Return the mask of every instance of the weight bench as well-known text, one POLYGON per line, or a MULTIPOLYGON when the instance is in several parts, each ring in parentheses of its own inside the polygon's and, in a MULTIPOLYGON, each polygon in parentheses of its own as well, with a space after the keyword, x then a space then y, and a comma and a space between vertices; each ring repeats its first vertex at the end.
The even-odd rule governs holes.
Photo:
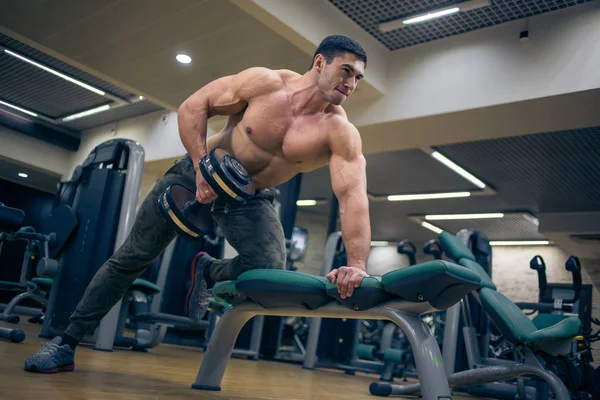
MULTIPOLYGON (((552 325, 544 326, 536 326, 523 312, 518 306, 497 290, 495 285, 482 266, 477 263, 474 255, 458 237, 443 231, 439 236, 440 244, 446 255, 480 277, 480 287, 473 292, 476 297, 507 341, 523 354, 526 361, 522 364, 515 362, 501 362, 504 360, 486 360, 485 355, 479 354, 478 347, 474 345, 466 349, 470 370, 453 373, 454 355, 450 355, 456 343, 444 342, 444 355, 449 375, 448 381, 452 387, 456 387, 471 394, 487 397, 496 397, 492 392, 498 395, 506 395, 506 387, 501 385, 487 386, 483 384, 512 380, 527 375, 539 378, 535 386, 536 398, 548 398, 549 386, 558 400, 570 400, 567 388, 557 375, 545 369, 536 356, 541 352, 552 356, 568 354, 571 350, 573 340, 581 331, 581 321, 576 317, 568 317, 552 325)), ((370 388, 371 394, 380 396, 397 395, 409 395, 426 391, 422 379, 420 384, 399 385, 373 382, 370 388)), ((464 329, 465 342, 476 343, 476 334, 472 326, 464 329)), ((456 323, 452 321, 458 318, 458 314, 451 314, 448 310, 445 329, 456 330, 456 323)), ((525 387, 513 387, 511 395, 524 395, 525 387)))
POLYGON ((418 316, 446 309, 459 301, 470 292, 480 287, 480 275, 462 266, 439 260, 435 260, 393 271, 379 277, 366 277, 351 297, 344 299, 340 297, 336 286, 323 277, 284 270, 272 270, 258 269, 245 272, 237 280, 218 283, 213 290, 214 299, 228 302, 232 306, 222 316, 216 326, 203 358, 193 389, 221 391, 221 383, 237 337, 244 324, 251 318, 258 315, 390 320, 398 325, 407 336, 413 350, 418 374, 423 384, 423 395, 426 400, 450 399, 450 391, 439 347, 429 328, 418 316))

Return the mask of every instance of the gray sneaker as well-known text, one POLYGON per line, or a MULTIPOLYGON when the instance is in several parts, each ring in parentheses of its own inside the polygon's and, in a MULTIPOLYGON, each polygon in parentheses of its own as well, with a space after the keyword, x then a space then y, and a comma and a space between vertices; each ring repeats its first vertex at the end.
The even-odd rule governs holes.
POLYGON ((58 336, 43 345, 40 351, 25 360, 24 367, 25 371, 44 373, 52 373, 72 371, 74 370, 74 350, 68 345, 61 345, 62 341, 62 337, 58 336))
POLYGON ((197 254, 192 263, 192 282, 186 298, 186 314, 192 319, 196 321, 202 320, 207 310, 210 298, 212 295, 212 289, 209 289, 206 281, 204 278, 204 270, 207 265, 215 259, 209 256, 206 252, 201 252, 197 254))

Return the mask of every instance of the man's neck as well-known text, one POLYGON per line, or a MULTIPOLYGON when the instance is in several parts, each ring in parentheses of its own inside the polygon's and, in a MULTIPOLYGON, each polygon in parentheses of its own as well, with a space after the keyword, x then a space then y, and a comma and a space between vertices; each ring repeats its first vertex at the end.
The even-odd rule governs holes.
POLYGON ((294 114, 299 115, 312 115, 322 113, 329 107, 331 103, 324 99, 317 87, 316 79, 310 72, 304 75, 293 86, 292 99, 292 103, 294 110, 294 114))

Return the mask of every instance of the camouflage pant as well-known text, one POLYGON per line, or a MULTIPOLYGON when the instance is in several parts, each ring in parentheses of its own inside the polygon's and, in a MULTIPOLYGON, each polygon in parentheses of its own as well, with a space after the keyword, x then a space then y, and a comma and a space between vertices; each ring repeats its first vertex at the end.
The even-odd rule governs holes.
MULTIPOLYGON (((139 277, 170 243, 176 235, 160 212, 157 199, 174 182, 195 190, 195 174, 190 158, 186 156, 177 162, 154 186, 140 207, 131 231, 123 244, 98 271, 88 286, 76 309, 71 316, 69 325, 65 333, 79 340, 94 327, 123 296, 135 279, 139 277)), ((278 213, 273 205, 274 195, 271 190, 263 190, 244 204, 220 198, 216 200, 212 206, 212 216, 217 222, 226 239, 239 254, 233 258, 213 261, 210 270, 212 280, 219 281, 236 279, 241 273, 251 269, 264 268, 284 269, 285 265, 285 239, 278 213)))

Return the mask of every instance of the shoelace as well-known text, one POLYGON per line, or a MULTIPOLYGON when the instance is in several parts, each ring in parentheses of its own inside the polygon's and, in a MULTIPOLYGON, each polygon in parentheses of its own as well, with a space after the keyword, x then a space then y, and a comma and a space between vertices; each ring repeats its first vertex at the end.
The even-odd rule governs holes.
POLYGON ((37 354, 46 354, 50 355, 54 352, 58 352, 60 348, 60 346, 58 344, 49 342, 43 345, 41 351, 37 354))

